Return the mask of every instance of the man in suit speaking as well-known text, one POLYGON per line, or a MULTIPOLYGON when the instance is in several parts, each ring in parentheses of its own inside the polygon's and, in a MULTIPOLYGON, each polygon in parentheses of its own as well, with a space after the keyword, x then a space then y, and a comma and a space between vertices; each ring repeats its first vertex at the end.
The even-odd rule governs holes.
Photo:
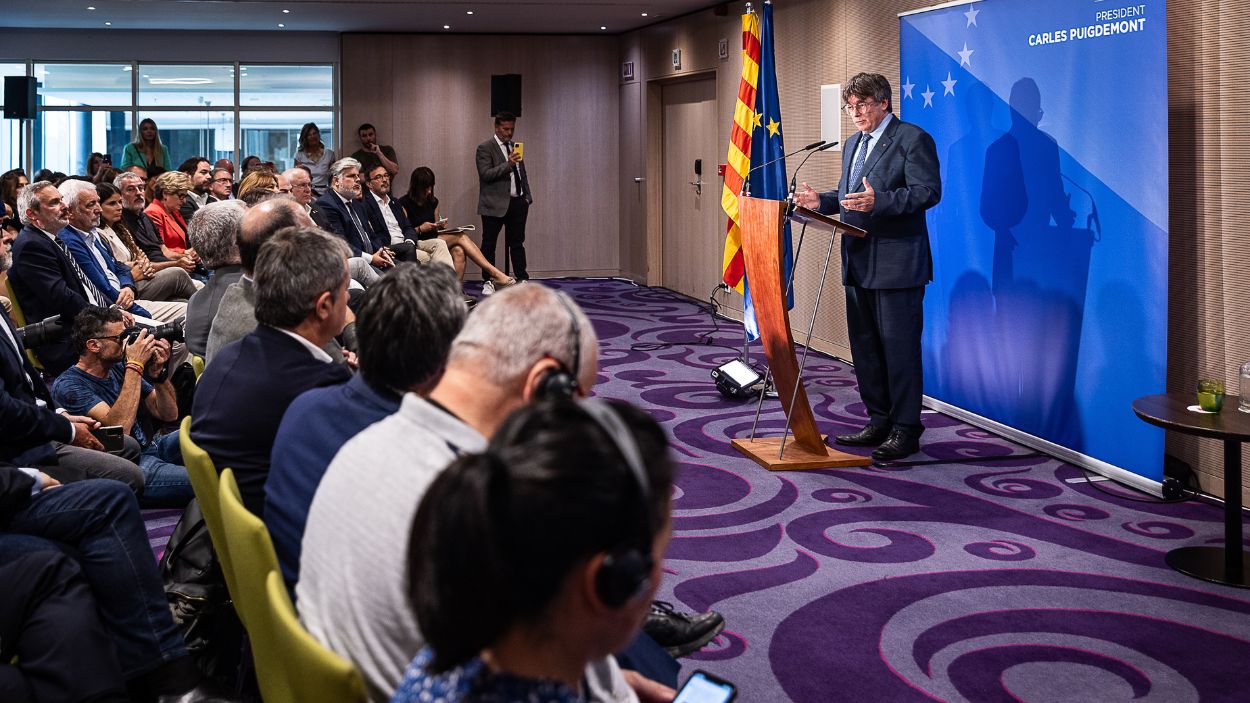
POLYGON ((883 75, 861 73, 851 78, 842 91, 843 103, 859 132, 846 143, 838 189, 818 194, 805 182, 794 198, 801 205, 828 214, 839 213, 843 221, 866 230, 866 238, 843 237, 841 251, 849 336, 860 393, 869 415, 869 423, 857 433, 836 436, 838 444, 877 447, 871 456, 878 461, 898 460, 919 450, 922 390, 921 341, 924 288, 932 278, 932 262, 925 213, 941 199, 940 169, 934 139, 918 126, 903 122, 892 114, 891 86, 883 75))
MULTIPOLYGON (((529 208, 533 200, 521 153, 515 149, 512 141, 516 117, 509 112, 501 112, 494 117, 495 134, 476 148, 476 162, 480 187, 478 213, 482 218, 483 230, 481 250, 487 260, 494 266, 496 242, 501 229, 505 229, 505 248, 512 265, 511 273, 519 282, 529 279, 524 248, 525 228, 529 208)), ((483 271, 484 293, 488 295, 495 291, 488 272, 483 271)))

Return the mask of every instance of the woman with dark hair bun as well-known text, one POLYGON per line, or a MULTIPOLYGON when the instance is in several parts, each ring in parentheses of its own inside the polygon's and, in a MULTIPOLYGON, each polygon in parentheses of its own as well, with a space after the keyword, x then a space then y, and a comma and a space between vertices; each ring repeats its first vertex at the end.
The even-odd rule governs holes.
POLYGON ((638 632, 659 582, 661 558, 670 537, 670 502, 673 470, 664 433, 649 415, 624 403, 593 400, 577 402, 564 400, 527 405, 505 420, 484 454, 463 456, 441 473, 423 497, 413 524, 409 565, 412 603, 428 646, 415 657, 392 701, 549 701, 568 703, 605 698, 595 687, 598 668, 616 666, 610 655, 624 647, 638 632))

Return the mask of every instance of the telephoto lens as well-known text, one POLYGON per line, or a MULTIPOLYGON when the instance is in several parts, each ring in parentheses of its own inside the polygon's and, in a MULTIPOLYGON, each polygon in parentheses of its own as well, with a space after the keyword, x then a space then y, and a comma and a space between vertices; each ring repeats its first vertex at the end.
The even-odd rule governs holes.
POLYGON ((132 327, 126 330, 127 338, 127 342, 134 342, 145 328, 150 335, 156 339, 164 339, 172 343, 184 342, 184 328, 182 322, 176 321, 162 324, 154 327, 132 327))
POLYGON ((60 315, 54 315, 41 321, 32 323, 17 329, 17 339, 27 348, 35 348, 59 341, 65 337, 67 333, 66 327, 60 323, 60 315))

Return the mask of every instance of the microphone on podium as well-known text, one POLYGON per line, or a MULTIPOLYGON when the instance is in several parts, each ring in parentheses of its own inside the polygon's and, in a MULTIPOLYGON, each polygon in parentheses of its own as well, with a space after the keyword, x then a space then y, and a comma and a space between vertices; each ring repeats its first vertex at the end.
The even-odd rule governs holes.
POLYGON ((813 143, 789 153, 775 158, 748 170, 743 179, 743 186, 740 195, 747 195, 749 192, 749 180, 750 174, 785 158, 795 155, 804 151, 819 150, 827 148, 825 140, 821 140, 813 143))
POLYGON ((816 153, 830 149, 838 145, 839 141, 836 140, 832 142, 824 143, 806 156, 805 158, 795 170, 790 183, 788 198, 792 200, 797 188, 797 176, 799 171, 810 157, 816 153))

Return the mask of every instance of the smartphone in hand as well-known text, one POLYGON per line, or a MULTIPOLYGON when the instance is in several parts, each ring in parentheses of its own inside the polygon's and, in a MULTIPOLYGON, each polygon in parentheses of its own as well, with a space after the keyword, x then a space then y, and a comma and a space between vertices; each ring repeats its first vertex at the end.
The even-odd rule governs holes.
POLYGON ((123 436, 124 434, 122 426, 102 426, 92 430, 92 434, 101 442, 105 451, 111 454, 120 454, 123 448, 123 436))
POLYGON ((696 670, 690 676, 682 687, 677 693, 673 703, 730 703, 736 696, 736 687, 731 683, 701 670, 696 670))

